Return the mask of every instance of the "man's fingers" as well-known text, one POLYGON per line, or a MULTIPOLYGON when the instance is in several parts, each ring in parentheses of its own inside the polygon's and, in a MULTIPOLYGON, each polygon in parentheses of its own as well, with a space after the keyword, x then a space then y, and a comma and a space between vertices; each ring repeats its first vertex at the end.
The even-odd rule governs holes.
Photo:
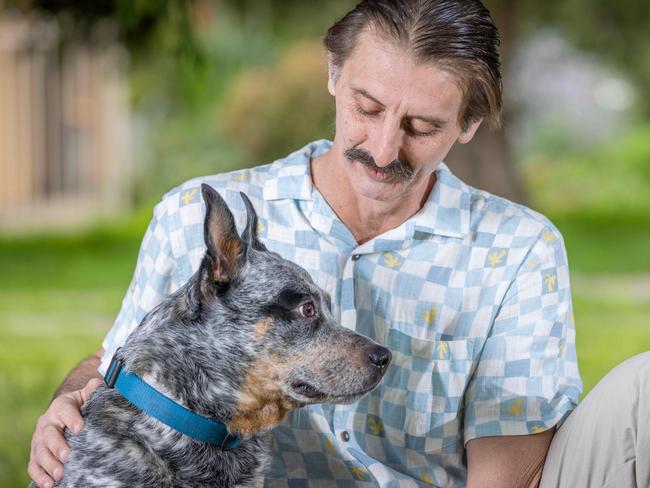
POLYGON ((53 487, 55 482, 59 481, 63 476, 63 463, 67 462, 69 457, 69 449, 63 433, 64 428, 77 435, 83 429, 84 423, 80 410, 83 405, 101 382, 98 378, 89 381, 83 389, 61 395, 53 400, 47 411, 38 420, 32 440, 28 470, 29 475, 39 487, 53 487))
POLYGON ((28 463, 28 474, 31 479, 37 484, 39 488, 52 488, 54 484, 54 480, 33 460, 28 463))
POLYGON ((80 410, 83 405, 101 382, 98 378, 89 381, 83 389, 61 395, 53 400, 47 411, 38 419, 34 436, 33 434, 28 471, 29 475, 39 487, 53 487, 55 482, 60 480, 63 475, 63 463, 67 462, 69 457, 69 449, 63 433, 64 428, 77 435, 83 429, 84 423, 80 410))
POLYGON ((37 450, 37 462, 45 471, 48 476, 54 480, 58 481, 62 478, 63 474, 63 466, 56 458, 48 448, 42 447, 37 450))
POLYGON ((60 401, 55 410, 55 413, 60 424, 66 427, 75 434, 78 434, 83 428, 84 423, 80 411, 80 404, 73 398, 61 396, 54 401, 60 401))
POLYGON ((66 463, 69 455, 69 448, 62 432, 54 426, 49 426, 44 429, 43 433, 46 445, 50 452, 54 454, 57 459, 62 463, 66 463))
POLYGON ((44 447, 39 447, 36 452, 36 457, 30 461, 28 471, 30 475, 39 486, 53 486, 54 482, 59 481, 63 475, 63 466, 50 451, 50 450, 44 447))
POLYGON ((102 382, 102 380, 98 378, 92 378, 80 392, 82 404, 86 402, 90 396, 102 382))

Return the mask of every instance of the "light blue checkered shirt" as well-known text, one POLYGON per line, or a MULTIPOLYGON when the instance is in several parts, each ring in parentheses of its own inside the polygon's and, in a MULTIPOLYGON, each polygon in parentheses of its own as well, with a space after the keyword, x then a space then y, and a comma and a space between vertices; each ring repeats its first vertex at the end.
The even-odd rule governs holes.
POLYGON ((239 191, 248 194, 261 218, 258 230, 267 247, 306 268, 317 283, 331 294, 333 314, 343 324, 391 348, 394 358, 379 388, 353 405, 321 405, 295 410, 274 433, 274 461, 267 487, 437 486, 464 487, 467 473, 464 444, 476 437, 538 433, 559 424, 576 405, 582 387, 578 371, 567 261, 562 239, 556 228, 540 214, 464 184, 442 163, 437 172, 438 179, 423 209, 400 226, 360 245, 312 184, 309 160, 331 149, 330 141, 317 141, 283 159, 265 166, 191 180, 168 193, 157 207, 142 243, 135 274, 115 323, 103 344, 106 351, 100 371, 104 371, 113 353, 148 311, 189 279, 199 265, 204 252, 201 183, 206 182, 218 190, 231 207, 241 232, 246 218, 239 191))

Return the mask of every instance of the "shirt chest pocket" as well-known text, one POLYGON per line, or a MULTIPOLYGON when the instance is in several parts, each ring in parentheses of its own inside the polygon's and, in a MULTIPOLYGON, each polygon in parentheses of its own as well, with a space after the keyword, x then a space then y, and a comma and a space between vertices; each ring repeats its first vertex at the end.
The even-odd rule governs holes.
POLYGON ((465 389, 473 371, 475 339, 464 339, 445 341, 431 341, 414 337, 392 328, 388 334, 387 345, 393 353, 393 360, 383 380, 382 417, 386 426, 386 435, 407 446, 422 451, 437 450, 456 441, 462 423, 463 399, 465 389))

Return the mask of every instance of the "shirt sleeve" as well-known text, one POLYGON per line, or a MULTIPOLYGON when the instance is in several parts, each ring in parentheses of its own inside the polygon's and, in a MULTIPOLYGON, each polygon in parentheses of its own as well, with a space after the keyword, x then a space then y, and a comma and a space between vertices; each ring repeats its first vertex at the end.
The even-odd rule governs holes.
POLYGON ((130 333, 141 321, 147 313, 160 303, 171 290, 171 281, 175 266, 167 224, 168 218, 165 198, 154 209, 154 214, 142 241, 133 277, 122 302, 120 311, 111 329, 105 338, 102 345, 105 351, 99 370, 101 374, 104 374, 116 349, 122 345, 130 333))
POLYGON ((464 423, 465 443, 476 437, 507 435, 524 435, 542 432, 560 424, 577 404, 582 388, 577 362, 575 336, 567 260, 562 237, 556 229, 548 227, 542 231, 510 284, 496 313, 490 334, 486 340, 475 372, 466 390, 464 423))

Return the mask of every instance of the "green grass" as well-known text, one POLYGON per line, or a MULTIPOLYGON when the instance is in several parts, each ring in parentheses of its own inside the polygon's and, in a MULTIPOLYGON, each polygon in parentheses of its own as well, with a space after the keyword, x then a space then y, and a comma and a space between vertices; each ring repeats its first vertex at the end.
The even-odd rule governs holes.
POLYGON ((650 349, 650 300, 633 300, 609 299, 604 296, 586 296, 578 289, 574 288, 574 306, 576 326, 576 340, 579 365, 584 387, 584 394, 588 393, 605 374, 618 364, 630 357, 650 349))
POLYGON ((585 273, 631 273, 650 272, 650 253, 648 249, 650 242, 650 212, 643 214, 627 214, 617 215, 613 212, 605 214, 600 213, 566 214, 550 218, 564 236, 571 271, 585 273))
POLYGON ((33 236, 19 238, 0 237, 0 349, 0 435, 4 442, 0 444, 0 488, 25 487, 28 481, 26 470, 31 436, 37 418, 46 408, 56 387, 75 364, 98 349, 118 311, 124 291, 128 285, 137 256, 138 247, 151 213, 151 205, 123 221, 102 224, 81 234, 33 236))
MULTIPOLYGON (((37 418, 45 409, 53 392, 64 376, 77 362, 97 349, 115 317, 132 273, 139 243, 150 214, 150 207, 125 222, 105 225, 81 234, 55 237, 43 236, 18 239, 0 238, 0 392, 0 434, 4 440, 0 447, 0 487, 24 487, 27 482, 26 468, 31 436, 37 418)), ((619 283, 628 279, 621 272, 650 273, 650 263, 642 243, 650 242, 650 227, 643 218, 616 219, 566 217, 553 219, 564 234, 574 279, 574 297, 579 363, 586 391, 592 388, 603 375, 621 361, 650 347, 650 299, 627 297, 619 283), (607 289, 608 279, 600 273, 616 273, 617 281, 612 280, 612 290, 607 289), (598 277, 599 287, 589 286, 598 277)))
POLYGON ((91 291, 78 289, 62 291, 43 290, 35 291, 3 291, 0 295, 0 399, 0 437, 3 441, 0 445, 0 487, 25 487, 28 481, 26 471, 31 435, 37 418, 45 410, 54 391, 65 375, 78 361, 97 350, 115 315, 119 302, 119 294, 112 291, 91 291))

